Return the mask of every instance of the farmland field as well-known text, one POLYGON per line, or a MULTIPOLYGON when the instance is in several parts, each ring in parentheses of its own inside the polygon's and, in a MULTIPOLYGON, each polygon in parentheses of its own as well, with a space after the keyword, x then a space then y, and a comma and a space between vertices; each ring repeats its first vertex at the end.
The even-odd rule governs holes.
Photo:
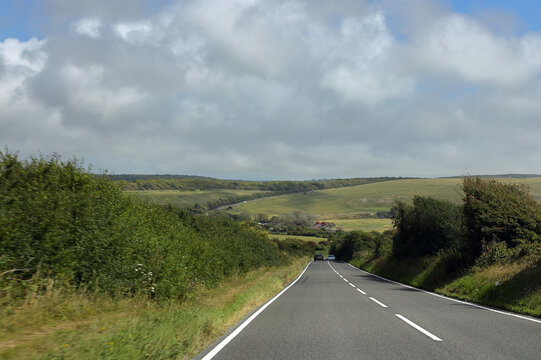
MULTIPOLYGON (((458 203, 461 201, 461 179, 408 179, 388 181, 355 186, 283 195, 258 199, 235 205, 228 212, 235 214, 246 213, 255 215, 261 213, 269 216, 290 214, 296 211, 313 214, 319 219, 335 223, 337 227, 347 231, 353 230, 382 231, 393 227, 390 219, 369 218, 369 216, 379 211, 388 211, 396 200, 408 201, 415 195, 429 196, 458 203)), ((162 203, 170 203, 179 207, 192 206, 197 203, 204 205, 209 201, 214 201, 220 198, 251 195, 262 192, 257 190, 236 190, 223 189, 219 190, 183 191, 167 190, 133 191, 136 195, 162 203)), ((502 178, 502 182, 525 184, 529 186, 533 197, 541 202, 541 178, 502 178)))
POLYGON ((290 235, 274 234, 269 234, 268 237, 270 239, 277 239, 281 241, 283 240, 290 239, 297 239, 305 241, 313 241, 317 243, 321 241, 327 241, 327 238, 318 237, 312 236, 290 235))
POLYGON ((355 218, 362 214, 373 213, 379 211, 388 211, 393 204, 395 200, 409 200, 415 195, 428 195, 456 202, 460 201, 459 179, 404 179, 349 187, 284 195, 252 201, 234 206, 232 212, 265 213, 270 216, 290 214, 296 211, 300 211, 313 214, 323 219, 355 218))
POLYGON ((392 221, 391 219, 383 218, 367 218, 365 219, 323 219, 326 221, 331 222, 335 224, 337 229, 341 229, 345 231, 352 231, 356 230, 369 231, 382 231, 389 230, 393 228, 392 221))
MULTIPOLYGON (((460 203, 462 195, 461 187, 461 179, 446 179, 410 179, 398 180, 341 188, 284 195, 260 199, 236 205, 230 211, 234 213, 239 213, 243 212, 253 214, 265 213, 269 216, 290 214, 297 211, 313 214, 319 219, 333 222, 339 227, 347 231, 351 230, 380 231, 392 228, 391 219, 366 218, 371 214, 381 211, 388 211, 396 200, 408 201, 415 195, 430 196, 440 199, 460 203)), ((518 184, 525 184, 529 187, 533 197, 541 202, 541 178, 502 178, 503 182, 518 184)))
POLYGON ((219 190, 201 190, 189 191, 165 190, 128 191, 143 198, 155 201, 159 203, 169 203, 175 206, 182 207, 190 207, 197 203, 201 205, 205 206, 208 201, 214 201, 220 198, 226 198, 234 196, 247 196, 264 192, 265 191, 253 190, 217 189, 219 190))

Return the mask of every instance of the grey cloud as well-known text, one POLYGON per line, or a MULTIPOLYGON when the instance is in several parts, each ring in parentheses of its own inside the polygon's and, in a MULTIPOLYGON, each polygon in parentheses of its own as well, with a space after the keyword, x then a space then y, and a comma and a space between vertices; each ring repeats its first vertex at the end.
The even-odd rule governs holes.
MULTIPOLYGON (((421 176, 458 175, 467 172, 541 172, 535 160, 541 156, 538 124, 541 65, 541 34, 522 35, 497 33, 476 18, 454 14, 444 5, 432 1, 416 2, 415 12, 401 2, 363 2, 343 0, 331 6, 326 2, 288 1, 211 1, 164 2, 150 11, 151 1, 83 1, 76 6, 70 1, 53 0, 45 2, 55 28, 38 47, 27 46, 25 58, 18 60, 18 73, 12 65, 0 70, 3 89, 0 142, 26 154, 39 150, 83 157, 97 168, 113 172, 164 173, 188 173, 231 178, 294 179, 384 175, 421 176)), ((6 59, 5 46, 0 48, 0 59, 6 59)))

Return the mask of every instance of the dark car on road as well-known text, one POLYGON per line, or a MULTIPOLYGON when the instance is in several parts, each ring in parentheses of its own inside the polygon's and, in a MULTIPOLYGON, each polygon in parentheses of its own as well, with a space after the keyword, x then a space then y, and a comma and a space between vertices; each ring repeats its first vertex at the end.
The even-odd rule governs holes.
POLYGON ((324 258, 323 254, 319 253, 316 253, 314 256, 314 261, 321 260, 322 260, 323 262, 324 258))

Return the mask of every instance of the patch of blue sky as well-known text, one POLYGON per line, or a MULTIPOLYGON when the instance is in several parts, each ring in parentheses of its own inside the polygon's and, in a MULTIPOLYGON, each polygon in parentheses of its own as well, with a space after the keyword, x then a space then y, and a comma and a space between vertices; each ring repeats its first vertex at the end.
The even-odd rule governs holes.
POLYGON ((0 0, 0 41, 10 38, 15 38, 21 41, 25 41, 33 37, 42 38, 45 36, 41 32, 42 25, 46 20, 45 16, 41 10, 43 2, 38 0, 0 0))
POLYGON ((516 17, 523 26, 523 29, 518 29, 519 32, 528 32, 541 31, 541 1, 537 0, 451 0, 450 3, 454 11, 461 13, 474 16, 487 11, 499 11, 516 17))

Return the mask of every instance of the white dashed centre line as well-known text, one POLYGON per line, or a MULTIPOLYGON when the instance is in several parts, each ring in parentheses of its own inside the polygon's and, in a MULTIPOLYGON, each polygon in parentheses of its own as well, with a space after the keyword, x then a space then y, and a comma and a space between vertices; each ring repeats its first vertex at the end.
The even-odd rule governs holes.
POLYGON ((355 288, 356 286, 354 284, 350 283, 349 282, 350 286, 351 286, 355 288))
POLYGON ((443 340, 439 338, 413 322, 403 316, 399 314, 395 314, 396 316, 408 324, 427 336, 436 341, 441 341, 443 340))
POLYGON ((358 290, 361 294, 366 295, 366 293, 362 290, 357 288, 357 292, 358 290))
POLYGON ((376 299, 372 297, 369 297, 369 299, 370 299, 379 305, 385 308, 389 307, 388 306, 382 303, 376 299))

